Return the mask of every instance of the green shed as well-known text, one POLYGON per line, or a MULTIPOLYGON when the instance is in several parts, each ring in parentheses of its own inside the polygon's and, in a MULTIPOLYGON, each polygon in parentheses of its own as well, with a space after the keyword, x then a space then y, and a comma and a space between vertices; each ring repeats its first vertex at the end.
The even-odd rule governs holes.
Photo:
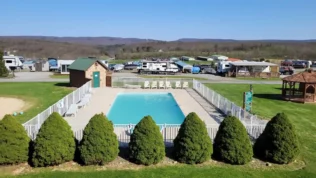
POLYGON ((86 58, 80 58, 76 60, 68 67, 70 75, 70 86, 77 87, 79 87, 83 85, 87 82, 91 80, 92 80, 92 87, 96 88, 106 86, 106 78, 108 69, 107 66, 100 61, 96 59, 86 58))

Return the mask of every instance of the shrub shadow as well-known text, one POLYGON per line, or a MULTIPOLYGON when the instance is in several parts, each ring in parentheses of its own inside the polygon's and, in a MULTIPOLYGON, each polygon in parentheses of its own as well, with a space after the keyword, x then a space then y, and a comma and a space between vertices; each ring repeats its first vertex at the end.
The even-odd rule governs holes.
POLYGON ((165 147, 165 149, 166 157, 174 161, 176 161, 175 155, 174 152, 174 147, 172 146, 167 146, 169 147, 165 147))
POLYGON ((80 153, 79 148, 80 143, 75 137, 75 143, 76 147, 75 151, 74 160, 72 160, 82 166, 84 165, 84 164, 80 157, 80 153))
POLYGON ((129 156, 129 148, 127 147, 119 147, 119 152, 118 156, 127 161, 130 161, 129 156))
POLYGON ((27 161, 30 166, 33 167, 34 167, 34 165, 32 161, 32 156, 34 152, 34 141, 32 140, 30 140, 29 143, 28 157, 28 161, 27 161))

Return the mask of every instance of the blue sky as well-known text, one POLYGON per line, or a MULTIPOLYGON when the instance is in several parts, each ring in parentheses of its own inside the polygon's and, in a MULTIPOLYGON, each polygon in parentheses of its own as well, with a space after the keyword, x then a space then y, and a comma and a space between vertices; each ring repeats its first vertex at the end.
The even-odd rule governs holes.
POLYGON ((174 40, 180 38, 194 38, 249 39, 316 39, 316 0, 159 0, 85 0, 1 0, 0 31, 0 36, 19 36, 23 35, 42 36, 104 36, 145 38, 165 40, 174 40))

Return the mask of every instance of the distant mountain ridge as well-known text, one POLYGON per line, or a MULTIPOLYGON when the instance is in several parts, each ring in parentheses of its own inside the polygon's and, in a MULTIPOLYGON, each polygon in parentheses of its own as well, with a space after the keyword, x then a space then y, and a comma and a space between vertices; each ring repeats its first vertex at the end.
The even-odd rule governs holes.
POLYGON ((176 40, 167 41, 151 39, 132 38, 112 37, 66 37, 44 36, 0 36, 0 39, 21 39, 28 40, 26 39, 35 40, 40 40, 57 42, 72 43, 88 45, 102 45, 106 46, 113 45, 126 45, 139 43, 156 42, 219 42, 217 43, 224 42, 241 42, 245 41, 252 42, 250 41, 263 42, 316 42, 316 39, 298 40, 282 40, 274 39, 252 40, 245 40, 223 39, 210 39, 204 38, 206 39, 192 38, 183 38, 176 40))
POLYGON ((137 43, 154 42, 159 40, 148 39, 130 38, 110 37, 64 37, 44 36, 0 36, 0 39, 21 39, 40 40, 58 42, 75 43, 79 44, 92 45, 107 45, 132 44, 137 43))
POLYGON ((249 42, 253 41, 268 42, 316 42, 316 39, 297 40, 289 40, 271 39, 262 39, 248 40, 244 40, 226 39, 208 39, 190 38, 182 38, 175 41, 182 42, 240 42, 244 41, 249 42))

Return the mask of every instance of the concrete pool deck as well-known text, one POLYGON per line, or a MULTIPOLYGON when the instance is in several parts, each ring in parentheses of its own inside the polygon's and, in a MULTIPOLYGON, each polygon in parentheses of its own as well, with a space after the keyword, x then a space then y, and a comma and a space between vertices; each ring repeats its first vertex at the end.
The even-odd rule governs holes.
MULTIPOLYGON (((172 93, 173 97, 174 97, 185 116, 192 112, 196 112, 199 117, 208 125, 219 125, 214 116, 221 116, 214 108, 210 110, 204 108, 205 102, 201 103, 202 101, 200 96, 195 93, 197 96, 194 95, 195 90, 189 89, 188 90, 183 89, 136 89, 114 88, 104 87, 95 89, 90 102, 87 106, 79 110, 75 117, 65 117, 65 119, 70 125, 74 131, 79 130, 84 128, 89 121, 93 115, 103 112, 105 115, 108 112, 118 93, 133 93, 137 92, 138 93, 142 92, 146 93, 157 92, 167 92, 172 93)), ((207 108, 212 107, 210 104, 207 108)))

